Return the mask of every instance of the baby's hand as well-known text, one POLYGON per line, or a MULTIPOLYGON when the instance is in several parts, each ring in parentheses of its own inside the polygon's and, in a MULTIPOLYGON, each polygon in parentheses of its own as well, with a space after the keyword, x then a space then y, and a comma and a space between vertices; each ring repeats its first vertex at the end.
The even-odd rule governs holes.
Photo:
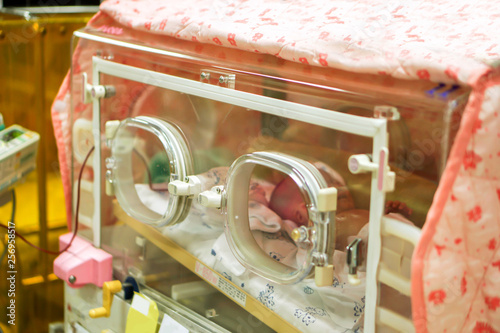
POLYGON ((394 213, 398 213, 409 219, 412 213, 412 209, 409 208, 405 203, 398 201, 389 201, 386 203, 385 210, 385 214, 394 213))
POLYGON ((268 206, 268 202, 266 198, 266 194, 265 189, 257 182, 253 181, 250 183, 249 190, 249 200, 255 201, 262 204, 266 206, 268 206))

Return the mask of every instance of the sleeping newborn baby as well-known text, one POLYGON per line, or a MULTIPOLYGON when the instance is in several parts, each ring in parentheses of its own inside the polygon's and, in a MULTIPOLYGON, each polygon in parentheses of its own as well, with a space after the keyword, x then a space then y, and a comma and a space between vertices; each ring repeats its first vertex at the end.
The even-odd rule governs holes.
MULTIPOLYGON (((256 241, 263 250, 276 260, 288 265, 294 267, 302 260, 302 255, 296 245, 291 239, 290 235, 293 230, 303 225, 312 225, 309 218, 305 201, 299 189, 291 177, 284 177, 275 185, 268 181, 252 177, 249 184, 248 211, 250 228, 256 241)), ((368 222, 370 213, 366 210, 356 209, 351 195, 341 175, 330 167, 323 163, 318 162, 314 164, 324 178, 328 187, 335 187, 338 192, 335 232, 336 237, 335 248, 344 252, 351 238, 357 235, 368 222)), ((179 225, 185 225, 190 233, 200 235, 199 239, 208 241, 214 237, 219 237, 224 224, 224 216, 219 210, 206 208, 194 202, 187 220, 179 225)), ((197 176, 202 184, 202 191, 210 189, 215 186, 224 185, 229 167, 217 167, 197 176)), ((165 202, 168 198, 168 193, 151 193, 147 195, 153 188, 142 184, 142 189, 138 191, 138 195, 147 207, 165 207, 165 202), (157 198, 162 198, 161 202, 147 202, 153 195, 157 198)), ((214 245, 214 252, 221 253, 219 246, 226 247, 226 242, 223 236, 214 245)), ((185 235, 186 244, 180 239, 174 239, 181 245, 187 247, 192 247, 191 237, 185 235)), ((174 233, 177 225, 169 230, 174 233)))
MULTIPOLYGON (((249 194, 249 213, 250 229, 268 232, 275 232, 284 231, 289 237, 294 229, 304 225, 313 225, 309 218, 306 203, 298 187, 291 177, 286 177, 274 185, 261 180, 252 179, 249 194)), ((337 191, 336 233, 336 249, 344 251, 347 244, 347 237, 356 235, 359 231, 368 221, 368 213, 363 210, 356 210, 354 202, 345 182, 338 172, 321 162, 313 163, 324 178, 328 187, 335 187, 337 191)))
MULTIPOLYGON (((336 248, 343 251, 347 245, 347 237, 356 235, 359 231, 368 221, 368 215, 366 211, 355 209, 354 202, 344 180, 340 174, 325 164, 320 162, 313 163, 324 178, 328 187, 335 187, 337 191, 336 232, 336 248)), ((269 204, 269 208, 282 218, 285 225, 285 229, 289 232, 295 228, 309 224, 309 218, 305 201, 301 194, 299 189, 291 177, 287 177, 275 186, 270 197, 269 204)))

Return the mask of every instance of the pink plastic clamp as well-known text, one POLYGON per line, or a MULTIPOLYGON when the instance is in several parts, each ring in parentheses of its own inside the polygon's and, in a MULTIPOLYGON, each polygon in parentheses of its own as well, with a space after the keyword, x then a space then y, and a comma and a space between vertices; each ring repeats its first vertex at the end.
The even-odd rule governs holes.
MULTIPOLYGON (((79 288, 89 283, 102 287, 104 282, 112 280, 112 256, 108 253, 100 249, 95 248, 92 244, 76 236, 69 248, 55 259, 53 268, 56 276, 65 281, 73 288, 79 288)), ((59 246, 60 250, 65 248, 72 238, 72 232, 59 237, 59 246)))

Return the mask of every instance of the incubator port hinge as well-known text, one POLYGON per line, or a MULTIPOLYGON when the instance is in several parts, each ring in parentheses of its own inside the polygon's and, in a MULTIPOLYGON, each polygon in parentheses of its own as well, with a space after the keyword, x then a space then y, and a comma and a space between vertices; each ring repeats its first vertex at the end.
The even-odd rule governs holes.
POLYGON ((198 196, 198 202, 203 206, 211 208, 216 208, 220 209, 222 205, 222 195, 224 188, 223 186, 215 186, 210 190, 201 192, 198 196))
POLYGON ((326 286, 330 286, 333 284, 334 276, 334 266, 328 263, 327 255, 324 253, 314 253, 312 257, 312 261, 315 266, 315 282, 316 286, 321 287, 326 286))
POLYGON ((347 246, 346 251, 347 251, 346 262, 349 270, 348 275, 348 280, 350 284, 354 286, 358 285, 362 282, 358 277, 357 270, 360 265, 362 260, 361 255, 361 250, 362 238, 356 238, 347 246))
POLYGON ((198 177, 194 176, 187 176, 183 181, 179 180, 172 181, 168 185, 168 190, 172 195, 183 196, 193 196, 199 194, 201 191, 201 181, 198 177))
POLYGON ((113 96, 116 94, 116 90, 114 86, 110 85, 92 85, 87 82, 87 75, 84 71, 82 74, 82 98, 84 105, 92 102, 96 99, 104 98, 108 98, 113 96))
POLYGON ((380 149, 379 162, 378 164, 373 162, 370 156, 365 154, 353 155, 349 157, 348 162, 348 167, 350 171, 354 174, 370 172, 377 172, 377 188, 381 191, 386 192, 390 192, 394 191, 395 185, 395 179, 396 177, 394 172, 390 170, 388 163, 388 147, 384 147, 380 149))

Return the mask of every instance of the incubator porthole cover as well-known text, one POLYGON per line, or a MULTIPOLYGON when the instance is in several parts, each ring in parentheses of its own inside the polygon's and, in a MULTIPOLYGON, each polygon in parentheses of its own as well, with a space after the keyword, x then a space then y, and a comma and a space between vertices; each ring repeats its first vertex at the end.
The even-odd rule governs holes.
POLYGON ((256 152, 239 157, 232 165, 227 175, 227 181, 224 192, 224 198, 226 214, 226 233, 229 245, 233 253, 240 263, 251 271, 269 280, 282 284, 288 284, 297 283, 309 275, 313 265, 324 267, 331 266, 335 244, 335 208, 329 211, 321 211, 321 203, 319 203, 322 193, 327 187, 326 181, 316 167, 308 162, 287 154, 272 152, 256 152), (302 251, 301 256, 297 255, 296 265, 291 265, 280 262, 279 258, 262 249, 256 240, 249 219, 249 186, 253 171, 256 166, 265 167, 278 171, 293 180, 305 197, 310 223, 297 229, 296 233, 307 233, 307 237, 300 238, 296 245, 302 251))
POLYGON ((164 120, 147 116, 138 116, 121 121, 110 143, 111 155, 106 164, 108 169, 111 173, 109 180, 114 188, 114 193, 119 204, 126 213, 139 221, 156 226, 172 225, 181 222, 189 211, 192 200, 192 197, 172 195, 168 193, 168 183, 177 180, 182 180, 193 173, 193 163, 188 143, 180 128, 173 124, 164 120), (156 205, 152 203, 161 196, 164 202, 168 200, 168 205, 156 205))

